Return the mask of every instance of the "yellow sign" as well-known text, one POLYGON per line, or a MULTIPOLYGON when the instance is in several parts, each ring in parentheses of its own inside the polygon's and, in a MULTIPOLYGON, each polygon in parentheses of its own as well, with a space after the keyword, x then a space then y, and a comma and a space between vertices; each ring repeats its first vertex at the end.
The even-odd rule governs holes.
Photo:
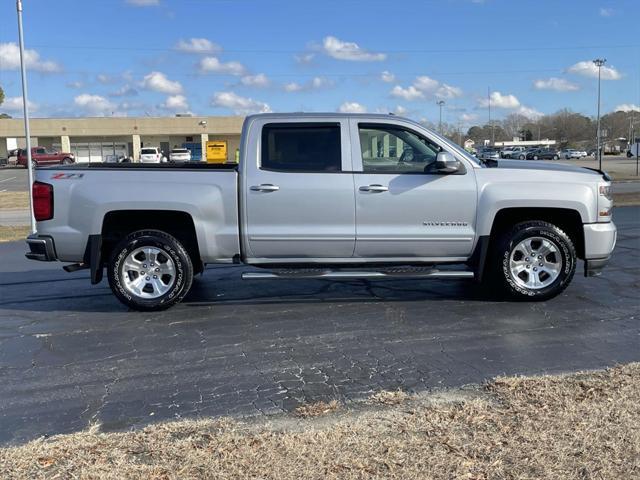
POLYGON ((227 141, 222 140, 218 141, 208 141, 206 145, 206 155, 207 163, 226 163, 227 159, 227 141))

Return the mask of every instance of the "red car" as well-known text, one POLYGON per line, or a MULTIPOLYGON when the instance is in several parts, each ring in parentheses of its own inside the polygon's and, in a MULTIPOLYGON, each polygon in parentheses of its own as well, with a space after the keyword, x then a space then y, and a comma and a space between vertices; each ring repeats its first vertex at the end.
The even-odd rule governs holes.
MULTIPOLYGON (((32 147, 31 152, 32 160, 35 166, 70 164, 74 163, 75 159, 73 153, 50 152, 44 147, 37 146, 39 147, 32 147)), ((19 149, 17 157, 17 164, 27 168, 27 153, 25 149, 19 149)))

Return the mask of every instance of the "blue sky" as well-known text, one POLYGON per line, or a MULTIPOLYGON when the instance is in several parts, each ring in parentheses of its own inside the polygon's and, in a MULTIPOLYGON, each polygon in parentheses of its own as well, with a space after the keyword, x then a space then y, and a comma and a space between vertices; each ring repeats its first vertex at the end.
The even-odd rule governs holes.
MULTIPOLYGON (((640 106, 640 44, 632 18, 638 14, 638 0, 401 0, 394 2, 375 0, 92 0, 24 0, 25 35, 28 52, 30 100, 33 104, 33 116, 162 116, 185 112, 201 115, 243 114, 255 111, 393 111, 421 120, 437 120, 439 100, 445 100, 444 121, 468 125, 487 120, 487 88, 491 90, 494 119, 516 112, 532 116, 565 108, 595 116, 597 83, 591 60, 599 56, 608 59, 603 75, 603 112, 640 106)), ((0 81, 7 98, 0 110, 20 117, 20 82, 18 66, 15 1, 5 0, 0 4, 0 81)))

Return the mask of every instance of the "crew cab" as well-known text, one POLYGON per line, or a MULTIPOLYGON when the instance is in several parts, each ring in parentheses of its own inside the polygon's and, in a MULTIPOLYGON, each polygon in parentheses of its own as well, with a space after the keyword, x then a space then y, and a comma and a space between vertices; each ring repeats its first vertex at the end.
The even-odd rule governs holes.
MULTIPOLYGON (((39 146, 35 147, 31 147, 31 159, 34 166, 59 165, 69 165, 75 163, 75 158, 74 154, 65 152, 50 151, 44 147, 39 146)), ((28 164, 27 149, 19 149, 17 155, 16 164, 26 168, 28 164)))
POLYGON ((38 233, 28 236, 28 259, 67 262, 66 271, 89 268, 92 283, 100 283, 105 268, 111 290, 122 303, 136 310, 160 310, 180 302, 189 291, 194 274, 203 272, 205 264, 243 264, 257 267, 241 273, 244 279, 446 278, 451 279, 474 279, 515 299, 542 300, 556 296, 569 285, 580 259, 584 260, 584 276, 598 275, 609 260, 616 241, 609 177, 601 171, 559 164, 510 160, 480 161, 449 140, 415 122, 391 115, 345 114, 263 114, 246 117, 242 132, 239 164, 180 163, 176 164, 95 164, 37 169, 32 191, 38 233))

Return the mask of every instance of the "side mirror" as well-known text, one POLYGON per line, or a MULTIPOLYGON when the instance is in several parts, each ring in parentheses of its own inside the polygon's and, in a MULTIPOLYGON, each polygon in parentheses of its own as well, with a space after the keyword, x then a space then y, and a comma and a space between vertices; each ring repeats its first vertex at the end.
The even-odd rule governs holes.
POLYGON ((437 153, 436 164, 436 171, 439 173, 444 173, 448 174, 455 173, 461 170, 461 164, 455 157, 452 153, 444 151, 437 153))

